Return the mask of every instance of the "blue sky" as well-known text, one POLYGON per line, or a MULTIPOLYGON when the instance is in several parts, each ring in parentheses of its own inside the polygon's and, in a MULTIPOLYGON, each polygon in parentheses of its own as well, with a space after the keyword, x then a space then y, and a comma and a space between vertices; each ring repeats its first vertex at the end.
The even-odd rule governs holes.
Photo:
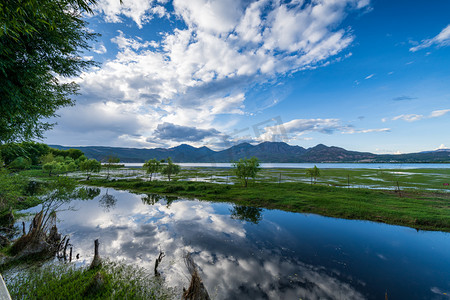
POLYGON ((45 141, 50 144, 74 145, 95 145, 133 147, 170 147, 185 143, 195 146, 205 145, 217 150, 241 142, 281 141, 309 148, 320 143, 358 151, 381 153, 404 153, 435 149, 450 146, 450 51, 450 2, 443 0, 420 1, 356 0, 289 1, 209 0, 124 0, 122 5, 116 0, 98 0, 94 15, 86 16, 90 29, 102 35, 85 56, 101 63, 100 67, 86 71, 79 77, 70 79, 79 83, 81 95, 76 98, 76 106, 59 110, 55 128, 47 133, 45 141))

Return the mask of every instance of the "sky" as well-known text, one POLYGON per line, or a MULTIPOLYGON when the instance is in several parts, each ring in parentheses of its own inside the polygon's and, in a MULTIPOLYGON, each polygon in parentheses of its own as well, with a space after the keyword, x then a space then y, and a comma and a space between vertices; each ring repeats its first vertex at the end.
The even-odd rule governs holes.
POLYGON ((79 77, 66 79, 80 84, 80 95, 76 96, 76 106, 59 109, 55 128, 47 133, 43 142, 68 146, 109 146, 142 148, 171 147, 183 144, 220 150, 242 142, 280 141, 307 148, 320 144, 376 153, 409 153, 450 147, 450 0, 294 0, 290 1, 250 0, 122 0, 99 0, 92 15, 85 15, 89 29, 102 35, 92 45, 92 49, 83 53, 85 59, 98 61, 100 65, 85 71, 79 77))

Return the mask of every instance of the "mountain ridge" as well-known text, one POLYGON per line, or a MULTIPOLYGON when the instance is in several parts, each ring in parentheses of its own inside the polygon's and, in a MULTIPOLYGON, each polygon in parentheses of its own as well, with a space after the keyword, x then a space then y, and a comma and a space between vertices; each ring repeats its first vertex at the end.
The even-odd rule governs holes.
POLYGON ((293 146, 283 142, 264 142, 254 145, 247 143, 242 143, 220 151, 215 151, 205 146, 197 148, 187 144, 181 144, 177 146, 169 148, 152 148, 154 149, 101 146, 77 146, 71 147, 56 145, 48 145, 51 147, 59 149, 79 149, 84 152, 88 158, 94 158, 101 161, 105 161, 108 156, 116 156, 120 158, 121 162, 134 162, 139 163, 149 159, 155 158, 159 160, 170 157, 177 162, 195 163, 202 162, 228 162, 241 159, 242 158, 256 156, 261 162, 272 163, 310 163, 333 162, 361 162, 365 163, 402 162, 407 163, 422 162, 426 163, 433 162, 450 162, 450 151, 426 151, 417 153, 401 154, 375 154, 367 152, 350 151, 340 147, 332 146, 328 146, 321 144, 306 149, 298 145, 293 146))

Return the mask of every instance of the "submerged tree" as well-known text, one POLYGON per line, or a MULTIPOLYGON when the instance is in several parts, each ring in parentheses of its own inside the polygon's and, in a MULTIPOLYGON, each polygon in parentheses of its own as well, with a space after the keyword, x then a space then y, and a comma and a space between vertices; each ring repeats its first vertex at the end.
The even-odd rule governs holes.
POLYGON ((314 168, 306 169, 306 175, 311 177, 311 185, 313 182, 313 178, 314 180, 314 185, 316 182, 318 177, 320 177, 320 172, 319 168, 316 167, 318 166, 314 166, 314 168))
POLYGON ((154 173, 158 173, 161 169, 161 162, 155 159, 151 159, 151 160, 146 161, 143 166, 143 169, 145 169, 147 174, 149 174, 150 181, 152 180, 152 176, 154 173))
POLYGON ((238 161, 232 162, 233 171, 236 176, 239 180, 243 182, 244 186, 246 187, 248 186, 248 182, 250 178, 255 179, 256 176, 260 169, 260 165, 259 160, 255 157, 253 157, 249 159, 245 158, 246 159, 241 159, 238 161))
POLYGON ((170 157, 168 157, 167 162, 162 168, 161 170, 161 174, 166 175, 167 175, 169 181, 171 180, 171 176, 179 173, 181 169, 180 166, 173 163, 170 157))
POLYGON ((91 32, 87 27, 87 22, 82 19, 85 12, 91 13, 90 4, 95 4, 97 0, 2 0, 0 6, 0 143, 17 140, 28 140, 35 137, 42 138, 43 132, 55 125, 44 120, 56 116, 56 110, 62 107, 74 105, 74 101, 69 97, 77 93, 78 85, 73 82, 61 82, 60 78, 69 78, 77 75, 96 63, 92 61, 83 59, 83 50, 90 48, 91 41, 96 39, 97 34, 91 32))

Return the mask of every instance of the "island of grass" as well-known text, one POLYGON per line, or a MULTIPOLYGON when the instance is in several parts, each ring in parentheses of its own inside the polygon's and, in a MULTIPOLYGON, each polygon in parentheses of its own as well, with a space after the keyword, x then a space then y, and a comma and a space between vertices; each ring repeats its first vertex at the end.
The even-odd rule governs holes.
POLYGON ((201 182, 180 181, 176 182, 158 181, 144 181, 140 179, 134 179, 107 181, 99 179, 89 181, 89 185, 108 187, 127 190, 135 193, 152 194, 161 194, 221 202, 228 202, 242 205, 295 212, 319 214, 325 216, 349 219, 367 220, 411 227, 416 229, 445 231, 450 232, 450 194, 425 191, 411 191, 398 193, 394 191, 361 189, 350 189, 302 183, 287 182, 283 183, 259 183, 251 184, 247 188, 237 185, 229 185, 201 182))

